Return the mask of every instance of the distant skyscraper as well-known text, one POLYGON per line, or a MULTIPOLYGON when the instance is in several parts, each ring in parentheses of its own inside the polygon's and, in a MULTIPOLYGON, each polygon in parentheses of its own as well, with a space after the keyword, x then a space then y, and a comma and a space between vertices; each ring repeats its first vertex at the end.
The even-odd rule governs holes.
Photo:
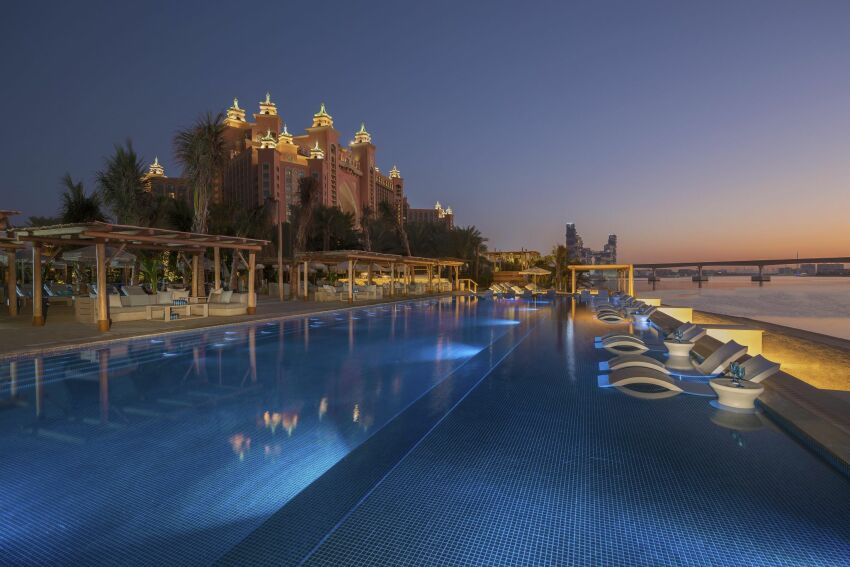
POLYGON ((595 251, 588 248, 584 247, 582 238, 578 233, 574 223, 566 223, 566 245, 568 257, 571 260, 581 264, 617 264, 617 236, 613 234, 609 235, 606 243, 601 251, 595 251))
POLYGON ((606 253, 610 260, 611 261, 607 263, 616 264, 617 262, 617 236, 613 234, 608 236, 608 241, 603 250, 604 250, 605 255, 606 253))
POLYGON ((582 238, 578 235, 576 227, 574 223, 566 223, 566 241, 567 255, 570 260, 580 261, 583 246, 582 238))

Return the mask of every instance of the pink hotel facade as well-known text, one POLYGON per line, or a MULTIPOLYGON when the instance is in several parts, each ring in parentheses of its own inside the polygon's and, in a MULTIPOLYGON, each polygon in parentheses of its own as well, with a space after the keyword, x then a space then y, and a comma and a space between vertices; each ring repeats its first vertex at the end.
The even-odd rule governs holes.
MULTIPOLYGON (((294 135, 290 133, 275 104, 268 93, 250 122, 236 98, 226 112, 224 136, 230 159, 211 199, 218 203, 242 202, 248 207, 255 207, 270 201, 275 208, 276 218, 289 220, 292 206, 298 203, 299 179, 310 174, 318 180, 321 190, 321 203, 354 214, 358 220, 366 207, 376 213, 381 203, 387 202, 401 219, 406 219, 410 212, 417 220, 424 215, 417 212, 427 212, 428 219, 435 214, 433 209, 409 209, 404 190, 404 180, 395 165, 385 176, 376 165, 376 148, 364 124, 354 135, 354 139, 348 143, 342 142, 340 132, 334 128, 332 117, 323 104, 313 116, 311 125, 304 134, 294 135)), ((181 178, 168 178, 162 166, 155 160, 146 177, 147 186, 156 193, 175 198, 186 198, 191 202, 188 185, 181 178)))

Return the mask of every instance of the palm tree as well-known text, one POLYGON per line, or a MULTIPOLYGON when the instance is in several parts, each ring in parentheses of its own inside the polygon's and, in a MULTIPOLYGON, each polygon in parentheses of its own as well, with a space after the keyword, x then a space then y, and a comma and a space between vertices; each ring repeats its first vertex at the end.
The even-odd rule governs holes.
POLYGON ((209 213, 210 198, 214 185, 218 182, 227 158, 224 136, 224 116, 221 112, 214 116, 208 112, 197 121, 191 128, 180 131, 174 136, 175 155, 184 167, 184 176, 188 178, 193 189, 194 218, 192 228, 193 232, 206 233, 209 213))
POLYGON ((149 215, 146 209, 147 194, 143 183, 144 167, 141 159, 133 149, 131 141, 127 140, 125 148, 116 144, 114 154, 105 160, 105 168, 95 174, 102 201, 110 208, 115 219, 119 224, 141 225, 148 224, 144 221, 149 215))
POLYGON ((89 196, 86 195, 82 182, 74 183, 69 173, 66 173, 62 180, 65 190, 62 194, 62 205, 60 211, 61 222, 66 223, 81 223, 97 221, 105 221, 106 219, 101 209, 101 201, 99 195, 95 193, 89 196))
POLYGON ((357 238, 354 232, 354 215, 343 211, 337 207, 332 207, 322 205, 316 208, 314 218, 315 224, 321 237, 322 242, 321 246, 323 251, 328 251, 332 249, 338 249, 340 245, 344 245, 357 238))
POLYGON ((296 210, 297 226, 293 247, 294 254, 299 254, 306 251, 307 240, 316 216, 316 211, 320 203, 320 188, 317 179, 311 176, 304 176, 299 181, 299 204, 296 210))
POLYGON ((403 249, 407 256, 412 256, 410 244, 404 223, 397 213, 397 212, 389 202, 384 201, 379 204, 379 216, 384 222, 393 227, 402 244, 403 249))
POLYGON ((563 283, 564 271, 569 262, 567 249, 565 245, 559 244, 553 246, 552 253, 552 262, 553 260, 555 270, 554 275, 554 283, 557 288, 563 289, 563 283))
POLYGON ((372 209, 367 205, 362 208, 360 219, 360 228, 363 246, 366 251, 372 252, 371 231, 370 223, 372 219, 373 213, 372 209))

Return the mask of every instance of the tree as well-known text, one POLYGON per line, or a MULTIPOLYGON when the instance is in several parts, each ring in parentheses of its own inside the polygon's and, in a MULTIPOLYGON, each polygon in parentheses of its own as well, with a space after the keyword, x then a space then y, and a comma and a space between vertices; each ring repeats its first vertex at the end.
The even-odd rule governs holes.
POLYGON ((105 221, 106 218, 101 209, 101 200, 97 193, 87 196, 83 187, 82 182, 74 183, 69 173, 66 173, 62 180, 65 189, 62 195, 62 204, 60 210, 60 218, 62 223, 81 223, 99 221, 105 221))
POLYGON ((304 176, 299 181, 299 205, 295 208, 293 212, 296 219, 296 232, 293 247, 294 254, 300 254, 306 251, 307 242, 310 231, 315 220, 316 211, 320 203, 320 187, 317 179, 311 176, 304 176))
POLYGON ((372 251, 371 232, 370 222, 373 216, 373 210, 367 205, 362 208, 360 222, 360 231, 364 250, 370 252, 372 251))
MULTIPOLYGON (((210 229, 216 234, 263 239, 269 239, 273 230, 271 208, 266 205, 248 209, 236 203, 212 205, 210 209, 209 222, 210 229)), ((234 251, 231 257, 231 263, 229 283, 229 289, 235 289, 238 272, 238 265, 239 255, 234 251)))
POLYGON ((410 244, 405 225, 399 217, 395 208, 388 201, 382 201, 379 206, 379 216, 381 220, 389 226, 393 227, 396 234, 401 242, 404 253, 408 256, 412 256, 410 244))
POLYGON ((308 248, 326 251, 344 248, 350 248, 359 246, 358 238, 354 228, 355 223, 353 214, 344 212, 340 208, 321 205, 315 209, 313 228, 308 248))
POLYGON ((215 183, 219 180, 227 158, 224 136, 224 116, 221 112, 214 116, 208 112, 191 127, 176 134, 174 141, 176 158, 184 167, 184 176, 188 178, 193 190, 194 217, 192 228, 193 232, 206 233, 209 215, 210 199, 215 183))
POLYGON ((116 222, 120 224, 138 225, 147 225, 146 219, 150 215, 148 210, 150 196, 145 190, 143 181, 144 169, 142 161, 133 149, 131 141, 127 140, 125 148, 116 144, 113 155, 105 159, 105 168, 96 174, 97 183, 102 200, 111 210, 116 222))

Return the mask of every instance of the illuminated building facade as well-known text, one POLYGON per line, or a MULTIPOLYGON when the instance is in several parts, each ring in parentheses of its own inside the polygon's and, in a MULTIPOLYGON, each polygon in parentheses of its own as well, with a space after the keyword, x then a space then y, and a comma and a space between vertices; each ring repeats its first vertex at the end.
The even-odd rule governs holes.
POLYGON ((173 178, 166 176, 164 168, 158 161, 158 156, 149 166, 149 170, 142 179, 146 190, 153 193, 155 196, 183 200, 191 205, 193 202, 193 196, 190 190, 188 180, 181 178, 173 178))
POLYGON ((383 175, 376 165, 376 147, 363 123, 349 144, 340 143, 341 134, 333 127, 333 120, 323 104, 313 117, 312 124, 304 134, 294 135, 290 133, 275 104, 268 93, 250 122, 236 99, 226 113, 225 138, 230 159, 221 180, 213 195, 213 202, 224 203, 239 202, 248 207, 256 207, 269 201, 275 204, 276 218, 290 219, 292 207, 299 202, 298 185, 301 178, 308 175, 316 178, 321 189, 321 204, 336 207, 353 214, 358 221, 366 206, 375 213, 381 203, 388 202, 401 218, 404 212, 404 181, 397 167, 393 167, 388 175, 383 175))
POLYGON ((407 208, 406 217, 406 222, 437 223, 442 223, 446 224, 448 228, 453 228, 454 224, 454 215, 451 207, 443 208, 439 201, 438 201, 433 208, 407 208))

